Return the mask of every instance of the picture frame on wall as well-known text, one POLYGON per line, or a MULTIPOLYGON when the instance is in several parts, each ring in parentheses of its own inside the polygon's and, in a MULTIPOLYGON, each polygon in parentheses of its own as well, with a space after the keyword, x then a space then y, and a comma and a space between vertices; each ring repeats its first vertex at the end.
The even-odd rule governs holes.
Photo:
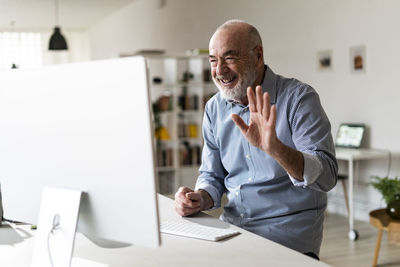
POLYGON ((350 68, 352 73, 365 73, 366 71, 366 46, 364 45, 360 45, 358 46, 354 46, 350 47, 350 68))
POLYGON ((317 53, 317 69, 321 71, 330 71, 333 69, 332 64, 332 59, 333 51, 331 50, 322 50, 317 53))

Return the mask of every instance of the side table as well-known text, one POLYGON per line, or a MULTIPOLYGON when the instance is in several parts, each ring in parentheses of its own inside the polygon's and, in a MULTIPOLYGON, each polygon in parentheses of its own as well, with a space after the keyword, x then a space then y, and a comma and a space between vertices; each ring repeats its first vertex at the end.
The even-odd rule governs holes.
POLYGON ((379 253, 382 236, 384 230, 390 232, 400 232, 400 220, 396 220, 391 218, 386 212, 385 209, 377 209, 379 210, 374 210, 369 213, 370 221, 371 225, 372 225, 378 229, 378 235, 374 254, 373 265, 371 266, 375 267, 377 264, 379 253))

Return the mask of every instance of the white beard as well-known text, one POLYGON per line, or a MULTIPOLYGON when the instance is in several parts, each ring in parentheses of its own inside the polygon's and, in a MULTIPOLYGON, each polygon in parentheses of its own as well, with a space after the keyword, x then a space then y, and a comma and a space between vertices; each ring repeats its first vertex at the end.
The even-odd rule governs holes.
POLYGON ((248 67, 243 75, 243 79, 237 83, 235 87, 230 89, 224 88, 218 83, 214 77, 212 77, 215 84, 219 89, 222 97, 228 100, 240 101, 247 97, 247 87, 253 85, 256 79, 256 74, 254 70, 252 72, 248 67))

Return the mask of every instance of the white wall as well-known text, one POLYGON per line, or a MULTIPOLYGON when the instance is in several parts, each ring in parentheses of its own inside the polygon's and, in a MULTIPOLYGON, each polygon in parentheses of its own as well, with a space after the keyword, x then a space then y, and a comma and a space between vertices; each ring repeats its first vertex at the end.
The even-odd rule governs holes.
MULTIPOLYGON (((245 20, 255 25, 259 30, 263 38, 266 61, 275 72, 292 77, 296 77, 312 85, 318 91, 335 133, 340 122, 364 122, 370 127, 369 142, 372 148, 389 149, 395 152, 400 151, 400 123, 398 105, 400 94, 397 78, 400 73, 400 37, 398 33, 400 24, 400 0, 302 0, 217 0, 167 0, 167 6, 158 9, 156 0, 138 0, 129 6, 115 13, 96 24, 90 30, 92 59, 115 57, 122 53, 130 53, 144 48, 163 49, 169 52, 182 52, 191 48, 208 47, 208 41, 215 28, 227 19, 236 18, 245 20), (363 74, 355 74, 350 72, 349 48, 355 45, 367 45, 367 72, 363 74), (317 71, 317 51, 333 49, 333 71, 317 71)), ((378 194, 367 187, 371 175, 387 175, 388 160, 360 162, 360 181, 356 189, 356 217, 363 219, 368 219, 368 210, 375 208, 382 203, 378 194)), ((343 204, 340 185, 330 195, 331 203, 343 204)), ((392 159, 391 176, 400 175, 400 161, 398 156, 392 159)), ((342 211, 343 205, 334 205, 329 208, 342 211)))

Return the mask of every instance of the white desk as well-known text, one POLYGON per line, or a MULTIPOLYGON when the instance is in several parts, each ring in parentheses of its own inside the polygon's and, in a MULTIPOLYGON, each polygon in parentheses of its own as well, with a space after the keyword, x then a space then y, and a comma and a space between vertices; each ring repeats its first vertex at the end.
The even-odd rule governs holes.
POLYGON ((354 185, 354 180, 356 176, 355 174, 358 168, 354 164, 361 160, 369 160, 374 159, 385 158, 389 156, 389 152, 387 151, 368 149, 354 149, 340 148, 336 148, 336 156, 337 160, 344 160, 348 161, 348 180, 349 188, 348 192, 349 206, 349 232, 348 236, 350 240, 356 240, 358 237, 358 233, 354 226, 354 203, 353 199, 354 185))
MULTIPOLYGON (((115 267, 140 266, 161 266, 165 267, 192 266, 241 266, 273 266, 320 267, 329 265, 315 260, 309 257, 268 240, 207 215, 203 213, 198 216, 187 219, 200 224, 238 229, 241 234, 232 238, 218 242, 213 242, 162 234, 162 245, 158 248, 146 248, 137 246, 115 249, 106 249, 97 247, 78 232, 75 243, 74 257, 77 257, 105 264, 115 267)), ((16 231, 9 227, 1 227, 0 232, 0 266, 9 267, 29 266, 33 248, 33 237, 23 240, 19 236, 20 242, 12 246, 3 244, 5 240, 12 238, 17 241, 16 231)), ((169 220, 180 217, 174 211, 172 200, 159 195, 159 205, 161 212, 161 220, 169 220)), ((35 235, 27 226, 18 226, 29 235, 35 235)), ((118 221, 115 226, 118 227, 118 221)))

